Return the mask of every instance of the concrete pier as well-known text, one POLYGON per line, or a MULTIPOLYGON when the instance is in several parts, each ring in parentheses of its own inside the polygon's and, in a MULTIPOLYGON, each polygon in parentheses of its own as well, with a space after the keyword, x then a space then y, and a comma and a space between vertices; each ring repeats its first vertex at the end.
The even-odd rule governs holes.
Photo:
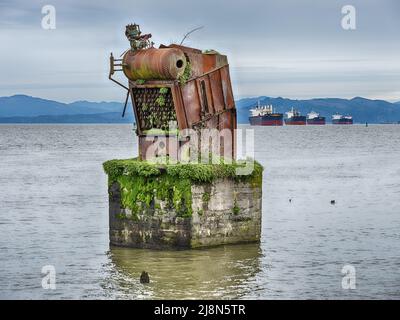
POLYGON ((256 163, 254 170, 249 176, 235 176, 234 171, 235 165, 186 165, 182 164, 163 167, 134 160, 112 160, 104 164, 105 171, 109 174, 109 211, 110 243, 117 246, 158 249, 173 249, 196 248, 226 244, 253 242, 259 241, 261 232, 262 200, 262 167, 256 163))

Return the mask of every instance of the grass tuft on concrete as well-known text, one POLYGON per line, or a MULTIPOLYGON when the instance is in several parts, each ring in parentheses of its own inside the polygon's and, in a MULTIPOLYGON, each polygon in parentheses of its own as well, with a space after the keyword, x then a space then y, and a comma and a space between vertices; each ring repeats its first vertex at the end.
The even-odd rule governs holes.
POLYGON ((137 158, 131 159, 117 159, 106 161, 103 165, 104 170, 108 176, 109 185, 117 182, 120 187, 123 207, 131 209, 134 219, 139 214, 157 206, 157 201, 163 201, 167 203, 169 208, 176 210, 179 216, 184 217, 188 217, 192 216, 191 189, 192 184, 210 183, 217 179, 231 179, 235 181, 250 182, 254 187, 261 186, 262 180, 263 167, 256 161, 252 162, 253 169, 250 175, 237 175, 236 169, 246 166, 246 162, 240 161, 236 161, 232 163, 226 163, 221 159, 218 164, 171 163, 167 158, 165 161, 141 161, 137 158))

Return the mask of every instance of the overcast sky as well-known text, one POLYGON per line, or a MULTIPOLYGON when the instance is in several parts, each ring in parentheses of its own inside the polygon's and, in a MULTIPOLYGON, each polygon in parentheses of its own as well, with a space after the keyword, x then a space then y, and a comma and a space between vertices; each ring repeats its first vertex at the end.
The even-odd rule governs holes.
POLYGON ((111 51, 118 55, 130 46, 124 35, 125 25, 132 22, 139 23, 143 32, 153 34, 153 40, 157 45, 180 41, 186 32, 197 26, 205 26, 202 30, 192 34, 185 44, 202 49, 213 49, 228 55, 236 98, 263 95, 293 98, 336 97, 351 98, 355 96, 400 101, 400 0, 326 0, 322 1, 304 0, 194 0, 123 0, 105 1, 52 0, 42 1, 0 0, 0 96, 19 94, 25 94, 68 102, 78 100, 105 101, 121 101, 124 95, 120 88, 108 80, 108 58, 111 51), (41 9, 46 3, 56 7, 56 30, 44 30, 41 25, 42 16, 41 9), (342 15, 341 10, 344 5, 353 5, 356 9, 356 30, 344 30, 341 25, 342 15))

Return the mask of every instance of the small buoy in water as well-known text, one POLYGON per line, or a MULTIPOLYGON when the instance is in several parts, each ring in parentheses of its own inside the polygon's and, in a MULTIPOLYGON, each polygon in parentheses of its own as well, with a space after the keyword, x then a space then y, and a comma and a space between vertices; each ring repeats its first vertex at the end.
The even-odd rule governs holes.
POLYGON ((144 271, 143 271, 140 277, 140 283, 148 283, 150 282, 148 273, 144 271))
POLYGON ((337 202, 335 200, 331 200, 331 204, 333 205, 337 202))

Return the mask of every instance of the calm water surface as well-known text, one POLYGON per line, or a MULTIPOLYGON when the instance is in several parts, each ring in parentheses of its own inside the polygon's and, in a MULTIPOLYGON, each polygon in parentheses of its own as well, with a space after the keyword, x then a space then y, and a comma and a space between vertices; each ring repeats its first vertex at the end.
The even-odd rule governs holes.
POLYGON ((0 125, 0 298, 77 299, 220 298, 292 299, 329 298, 400 298, 400 126, 392 125, 306 127, 256 128, 255 156, 265 167, 263 190, 263 230, 261 244, 226 246, 210 249, 186 251, 153 251, 110 247, 108 240, 108 201, 106 177, 102 170, 102 162, 114 158, 128 158, 137 154, 135 137, 130 125, 0 125), (46 265, 56 266, 57 290, 43 290, 41 268, 46 265), (356 267, 356 290, 343 290, 341 269, 347 263, 356 267), (140 285, 139 278, 142 269, 150 272, 150 285, 140 285), (336 205, 329 204, 335 198, 336 205))

